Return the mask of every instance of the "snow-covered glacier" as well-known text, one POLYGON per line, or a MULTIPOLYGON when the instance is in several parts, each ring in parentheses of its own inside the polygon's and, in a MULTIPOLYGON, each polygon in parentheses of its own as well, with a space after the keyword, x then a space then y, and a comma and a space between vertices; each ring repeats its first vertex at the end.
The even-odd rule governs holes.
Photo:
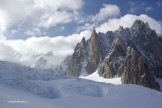
POLYGON ((89 107, 96 108, 108 108, 106 107, 115 108, 155 108, 162 108, 162 93, 154 90, 136 85, 128 84, 120 84, 119 79, 109 80, 104 79, 100 79, 100 83, 96 80, 92 81, 92 77, 97 78, 97 74, 93 74, 85 79, 81 78, 69 77, 56 73, 51 70, 41 70, 33 69, 29 67, 25 67, 17 64, 3 61, 1 61, 0 64, 0 108, 91 108, 89 107), (118 84, 113 83, 114 80, 118 84))

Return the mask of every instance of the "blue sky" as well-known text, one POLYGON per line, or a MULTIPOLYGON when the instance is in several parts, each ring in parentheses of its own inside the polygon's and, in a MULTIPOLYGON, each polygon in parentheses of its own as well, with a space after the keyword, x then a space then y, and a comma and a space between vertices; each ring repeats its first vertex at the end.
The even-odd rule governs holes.
POLYGON ((162 21, 162 14, 159 13, 162 9, 162 5, 160 0, 66 0, 68 1, 64 5, 60 6, 60 5, 63 0, 57 0, 61 2, 60 4, 53 0, 15 0, 17 1, 11 0, 4 0, 0 1, 0 13, 2 17, 4 13, 8 17, 3 19, 9 19, 9 21, 3 22, 8 24, 4 25, 2 20, 0 26, 2 28, 1 26, 6 26, 4 31, 2 31, 4 36, 10 39, 26 39, 32 36, 38 36, 36 37, 47 36, 51 37, 60 36, 67 36, 74 33, 78 33, 85 29, 80 29, 88 23, 92 25, 97 22, 95 21, 91 21, 90 16, 95 16, 98 12, 99 14, 100 9, 104 8, 104 4, 115 5, 120 9, 120 13, 105 18, 105 20, 100 21, 99 20, 97 24, 95 24, 93 28, 98 27, 98 26, 106 21, 111 18, 119 18, 127 14, 131 14, 138 15, 145 14, 149 16, 158 21, 162 21), (52 21, 50 21, 50 16, 55 16, 56 13, 56 17, 51 18, 52 21), (85 21, 84 20, 81 24, 79 21, 84 19, 85 21), (57 15, 59 16, 59 13, 62 17, 57 17, 57 15), (60 19, 59 21, 55 21, 53 20, 58 20, 56 19, 60 19), (65 13, 65 16, 62 15, 65 13))
POLYGON ((0 60, 10 61, 26 65, 32 65, 37 60, 43 56, 49 63, 54 64, 58 64, 63 61, 66 56, 72 54, 75 46, 81 40, 83 36, 87 39, 90 37, 91 31, 95 28, 97 32, 101 32, 105 33, 109 30, 113 31, 117 30, 120 26, 127 27, 131 27, 134 21, 137 19, 143 20, 144 22, 148 22, 151 28, 156 30, 157 34, 162 35, 162 15, 160 11, 162 10, 162 0, 0 0, 0 60))

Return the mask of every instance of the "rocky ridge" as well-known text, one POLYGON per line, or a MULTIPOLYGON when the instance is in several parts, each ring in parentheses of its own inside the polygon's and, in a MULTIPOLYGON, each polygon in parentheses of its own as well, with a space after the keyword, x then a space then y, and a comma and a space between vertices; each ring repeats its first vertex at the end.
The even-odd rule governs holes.
POLYGON ((99 75, 104 77, 106 78, 121 77, 123 83, 132 84, 136 84, 140 85, 154 89, 159 90, 158 84, 156 82, 154 76, 162 78, 162 46, 161 39, 156 33, 156 31, 151 29, 148 24, 140 20, 136 20, 133 24, 131 28, 126 28, 120 27, 119 30, 113 32, 109 31, 105 34, 101 33, 97 33, 93 30, 90 38, 86 41, 84 37, 83 38, 81 42, 77 44, 74 50, 74 52, 71 58, 70 59, 69 63, 67 63, 67 74, 73 76, 79 76, 86 73, 86 74, 90 74, 97 70, 98 70, 99 75))

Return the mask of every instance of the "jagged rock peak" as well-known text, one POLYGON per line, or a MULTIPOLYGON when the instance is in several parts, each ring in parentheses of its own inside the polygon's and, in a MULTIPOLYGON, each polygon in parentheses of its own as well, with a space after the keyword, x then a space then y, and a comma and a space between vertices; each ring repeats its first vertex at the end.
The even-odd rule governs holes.
POLYGON ((88 60, 87 69, 88 73, 93 73, 96 69, 99 63, 102 58, 102 55, 100 46, 100 42, 99 37, 95 30, 96 29, 94 29, 91 34, 90 41, 90 47, 88 53, 88 60))
POLYGON ((96 33, 96 30, 94 29, 93 28, 92 32, 96 33))
POLYGON ((123 31, 124 30, 123 26, 119 26, 119 31, 123 31))
POLYGON ((84 35, 81 41, 81 45, 84 46, 85 46, 86 42, 84 35))
POLYGON ((90 51, 92 47, 93 50, 94 46, 98 45, 96 46, 98 46, 99 42, 99 38, 98 34, 97 34, 95 29, 94 29, 91 34, 90 41, 91 45, 90 46, 90 51))
MULTIPOLYGON (((131 29, 132 35, 131 34, 132 38, 133 39, 131 39, 134 44, 140 52, 142 52, 144 57, 146 58, 148 63, 149 63, 151 70, 155 72, 155 73, 159 73, 162 69, 161 65, 162 63, 162 52, 161 48, 162 50, 162 45, 155 31, 150 28, 147 23, 142 22, 141 20, 138 20, 134 22, 134 24, 131 29)), ((162 74, 161 75, 162 77, 162 74)))
POLYGON ((85 37, 83 35, 82 41, 86 42, 85 41, 85 37))
POLYGON ((91 34, 91 37, 96 36, 97 36, 97 33, 95 29, 94 29, 91 34))
POLYGON ((91 34, 90 40, 91 46, 90 51, 92 47, 93 50, 93 47, 97 45, 97 47, 99 43, 98 34, 97 34, 95 29, 94 29, 91 34))
POLYGON ((149 26, 148 22, 145 22, 145 23, 141 20, 135 20, 135 21, 132 26, 133 29, 136 29, 134 28, 141 30, 147 29, 146 28, 150 30, 150 26, 149 26))
POLYGON ((120 37, 116 37, 113 42, 112 48, 110 50, 106 58, 105 59, 103 64, 99 65, 98 71, 99 75, 107 78, 113 78, 111 77, 121 76, 122 73, 121 72, 120 64, 121 65, 123 61, 123 59, 125 56, 126 49, 125 45, 121 39, 120 37))
POLYGON ((85 65, 86 67, 87 59, 87 54, 88 56, 87 47, 87 43, 84 37, 83 37, 80 43, 77 44, 74 50, 74 54, 73 52, 71 59, 69 61, 67 68, 67 74, 73 76, 77 76, 77 77, 83 73, 84 72, 86 72, 85 65))
POLYGON ((138 26, 143 25, 145 24, 142 20, 138 20, 138 19, 134 21, 133 25, 140 25, 138 26))
POLYGON ((83 37, 81 42, 76 46, 69 65, 69 69, 68 74, 74 76, 78 76, 85 72, 85 71, 89 74, 93 73, 96 70, 98 70, 99 75, 108 78, 112 78, 118 76, 118 77, 122 77, 122 82, 125 83, 132 84, 136 84, 159 90, 158 86, 154 78, 154 75, 158 75, 158 76, 162 77, 162 73, 160 73, 162 69, 162 46, 161 41, 162 43, 162 38, 159 38, 154 30, 151 29, 148 24, 140 20, 136 20, 130 28, 123 28, 121 25, 120 28, 116 31, 108 31, 106 34, 102 33, 96 33, 95 29, 92 31, 90 39, 86 41, 84 37, 83 37))

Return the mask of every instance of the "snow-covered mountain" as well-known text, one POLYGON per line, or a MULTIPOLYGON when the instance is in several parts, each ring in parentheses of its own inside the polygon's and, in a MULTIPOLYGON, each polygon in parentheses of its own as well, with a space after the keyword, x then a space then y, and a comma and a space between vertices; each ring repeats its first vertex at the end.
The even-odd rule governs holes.
POLYGON ((140 20, 136 20, 133 24, 131 28, 126 28, 120 27, 119 30, 113 32, 109 31, 105 34, 101 33, 97 33, 94 29, 89 40, 85 41, 84 37, 81 42, 77 44, 74 50, 74 52, 71 58, 69 63, 67 64, 68 68, 69 69, 65 72, 69 75, 74 76, 79 76, 86 73, 90 74, 98 70, 99 75, 103 77, 108 78, 121 77, 122 81, 122 83, 135 84, 141 85, 147 87, 159 90, 159 86, 157 82, 155 81, 154 76, 162 78, 162 45, 161 41, 156 33, 156 31, 151 29, 148 24, 140 20))
POLYGON ((116 108, 125 108, 129 107, 134 108, 162 108, 162 93, 159 91, 162 86, 161 72, 161 65, 162 47, 161 38, 157 36, 156 32, 150 29, 147 23, 146 24, 139 20, 136 20, 131 28, 126 28, 120 27, 118 31, 112 32, 110 31, 105 34, 101 33, 98 33, 94 30, 91 35, 91 39, 87 40, 83 37, 82 41, 75 46, 74 52, 72 56, 68 56, 60 65, 49 69, 43 69, 40 67, 46 67, 47 63, 47 59, 43 56, 38 57, 38 59, 33 63, 35 68, 23 66, 18 64, 5 61, 0 61, 0 108, 54 108, 91 108, 89 107, 98 108, 105 108, 109 107, 116 108), (153 76, 160 77, 159 79, 153 76), (71 76, 78 76, 76 77, 69 77, 71 76))

